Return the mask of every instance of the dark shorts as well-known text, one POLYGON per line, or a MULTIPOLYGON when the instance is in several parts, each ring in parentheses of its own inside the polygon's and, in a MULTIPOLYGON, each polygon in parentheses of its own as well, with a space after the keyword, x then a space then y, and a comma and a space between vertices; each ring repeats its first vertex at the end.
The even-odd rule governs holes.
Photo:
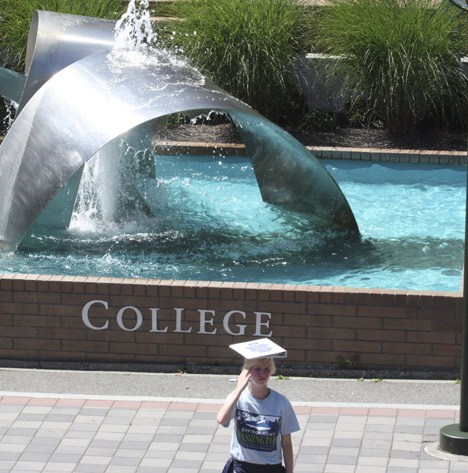
POLYGON ((270 465, 254 464, 246 462, 242 462, 231 458, 227 462, 222 473, 285 473, 285 468, 280 464, 270 465))

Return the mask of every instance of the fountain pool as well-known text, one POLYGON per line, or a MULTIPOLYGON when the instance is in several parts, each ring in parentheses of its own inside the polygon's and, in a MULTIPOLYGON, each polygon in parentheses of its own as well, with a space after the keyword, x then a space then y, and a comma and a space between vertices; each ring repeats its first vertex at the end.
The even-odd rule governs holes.
MULTIPOLYGON (((399 164, 382 164, 335 160, 321 161, 338 183, 354 211, 362 236, 361 240, 327 232, 312 230, 308 219, 278 209, 262 201, 250 160, 243 157, 157 156, 157 186, 147 187, 144 192, 156 194, 147 199, 158 203, 151 218, 136 219, 121 224, 98 218, 94 208, 84 205, 75 209, 70 229, 43 233, 37 228, 23 242, 17 251, 0 254, 0 271, 4 273, 69 274, 78 275, 276 283, 449 291, 460 291, 463 261, 465 198, 465 168, 461 166, 446 166, 399 164)), ((86 198, 81 188, 80 199, 82 204, 86 198)))

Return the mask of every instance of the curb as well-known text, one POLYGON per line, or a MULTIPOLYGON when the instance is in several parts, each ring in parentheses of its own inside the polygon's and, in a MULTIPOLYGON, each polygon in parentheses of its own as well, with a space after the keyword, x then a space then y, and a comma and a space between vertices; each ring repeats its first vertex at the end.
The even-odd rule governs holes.
MULTIPOLYGON (((467 153, 463 151, 429 150, 409 149, 358 148, 338 147, 306 146, 318 159, 331 159, 365 161, 388 163, 426 164, 445 165, 460 165, 467 164, 468 160, 467 153)), ((155 152, 161 154, 214 155, 237 156, 245 156, 245 148, 244 144, 226 143, 204 142, 174 141, 158 141, 155 145, 155 152)))

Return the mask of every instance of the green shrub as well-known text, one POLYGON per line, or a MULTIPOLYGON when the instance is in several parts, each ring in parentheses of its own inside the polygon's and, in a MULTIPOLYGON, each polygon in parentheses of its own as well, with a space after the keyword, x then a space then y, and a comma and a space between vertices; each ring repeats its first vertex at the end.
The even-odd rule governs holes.
POLYGON ((0 15, 0 55, 4 66, 23 73, 29 27, 35 10, 42 10, 88 16, 100 18, 118 19, 127 7, 122 0, 1 0, 0 15))
POLYGON ((301 15, 301 9, 295 0, 193 0, 189 2, 183 1, 175 3, 177 16, 184 20, 172 23, 171 27, 175 33, 172 40, 174 46, 215 83, 273 120, 280 122, 298 90, 291 65, 298 58, 301 15))
POLYGON ((330 54, 342 56, 343 60, 337 61, 339 70, 332 73, 344 78, 343 83, 351 97, 351 115, 355 105, 366 101, 369 112, 366 116, 369 121, 382 120, 387 128, 402 135, 425 121, 441 125, 466 126, 468 103, 468 77, 460 66, 460 59, 468 50, 468 17, 446 2, 435 3, 431 0, 332 0, 332 7, 324 9, 317 21, 321 46, 330 54))

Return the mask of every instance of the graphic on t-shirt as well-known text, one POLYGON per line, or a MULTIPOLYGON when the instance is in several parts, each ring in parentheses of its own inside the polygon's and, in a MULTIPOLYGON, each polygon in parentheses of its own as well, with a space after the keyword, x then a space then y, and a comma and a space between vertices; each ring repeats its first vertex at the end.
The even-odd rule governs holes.
POLYGON ((245 448, 258 451, 269 452, 275 451, 277 443, 277 439, 280 431, 280 416, 275 416, 252 413, 238 409, 236 411, 236 420, 237 424, 236 433, 239 444, 245 448))

